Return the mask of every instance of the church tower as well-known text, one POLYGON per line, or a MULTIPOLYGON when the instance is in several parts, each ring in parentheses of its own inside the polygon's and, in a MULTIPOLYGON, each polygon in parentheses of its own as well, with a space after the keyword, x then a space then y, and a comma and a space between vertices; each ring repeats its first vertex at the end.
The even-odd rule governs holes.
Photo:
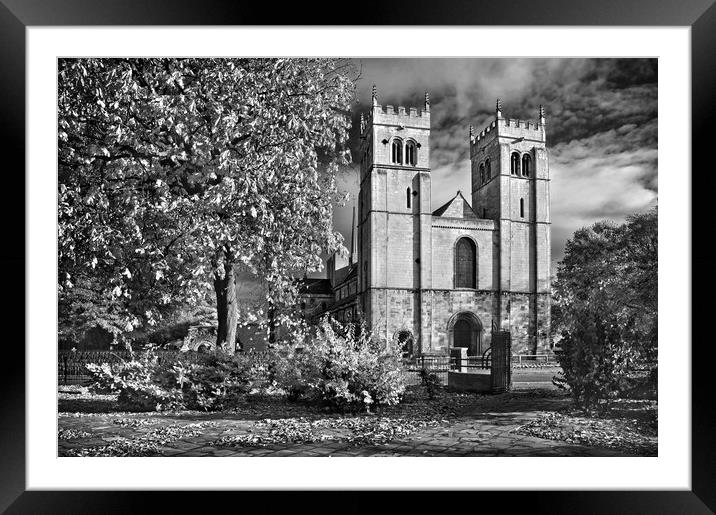
POLYGON ((431 181, 429 164, 430 154, 430 100, 426 92, 423 109, 383 106, 379 105, 374 85, 370 113, 366 120, 361 115, 360 184, 358 216, 358 288, 361 309, 369 326, 384 338, 391 338, 402 331, 414 335, 418 347, 423 332, 430 330, 429 324, 423 324, 421 314, 422 296, 425 290, 431 288, 431 181))
POLYGON ((499 300, 498 317, 500 329, 512 331, 513 352, 535 354, 549 351, 550 303, 550 209, 549 170, 546 146, 546 121, 543 109, 540 105, 538 121, 508 119, 503 116, 501 103, 498 99, 494 119, 477 135, 470 127, 470 149, 473 209, 481 217, 496 221, 499 237, 497 265, 499 300))

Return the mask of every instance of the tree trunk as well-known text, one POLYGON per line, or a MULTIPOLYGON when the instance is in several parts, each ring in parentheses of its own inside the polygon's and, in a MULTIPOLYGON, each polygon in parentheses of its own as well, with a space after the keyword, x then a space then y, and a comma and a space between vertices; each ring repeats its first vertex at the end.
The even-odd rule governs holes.
POLYGON ((274 345, 276 337, 275 330, 276 330, 275 325, 275 310, 272 304, 268 311, 269 321, 269 343, 274 345))
POLYGON ((235 278, 233 261, 226 257, 223 264, 225 276, 221 277, 215 272, 214 285, 217 302, 217 316, 218 320, 217 337, 217 347, 232 353, 236 351, 236 337, 237 331, 238 315, 235 278))

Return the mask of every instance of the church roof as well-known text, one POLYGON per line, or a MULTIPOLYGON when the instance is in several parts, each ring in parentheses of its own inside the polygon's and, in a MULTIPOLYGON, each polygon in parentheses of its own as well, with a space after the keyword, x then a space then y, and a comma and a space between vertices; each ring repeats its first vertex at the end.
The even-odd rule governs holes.
POLYGON ((301 294, 312 294, 316 295, 323 294, 332 295, 332 288, 329 280, 322 278, 307 278, 300 281, 299 290, 301 294))
POLYGON ((461 191, 458 191, 456 195, 445 204, 433 212, 433 216, 438 216, 454 218, 475 219, 479 219, 468 202, 462 195, 461 191))
POLYGON ((354 265, 348 265, 335 271, 335 275, 334 284, 338 285, 356 276, 357 274, 357 267, 354 265))

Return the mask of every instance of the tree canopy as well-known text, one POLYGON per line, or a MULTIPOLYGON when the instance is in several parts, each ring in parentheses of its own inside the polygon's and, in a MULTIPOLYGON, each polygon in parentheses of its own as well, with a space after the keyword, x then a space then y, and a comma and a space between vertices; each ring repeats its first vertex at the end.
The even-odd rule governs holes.
POLYGON ((658 327, 658 243, 657 208, 649 212, 630 216, 624 224, 618 225, 608 222, 599 222, 590 227, 578 230, 566 244, 564 260, 558 266, 553 299, 553 329, 559 337, 562 350, 560 358, 565 380, 581 403, 588 405, 622 391, 635 371, 649 372, 652 380, 656 380, 658 327))
POLYGON ((354 97, 354 78, 349 64, 338 59, 60 59, 58 72, 59 272, 60 317, 67 327, 97 319, 117 334, 155 322, 173 305, 205 299, 212 283, 217 302, 220 344, 233 345, 237 315, 234 278, 236 264, 264 279, 269 286, 267 301, 272 304, 291 303, 296 295, 293 273, 320 269, 320 253, 342 249, 342 238, 332 227, 332 205, 340 196, 334 179, 339 167, 351 161, 347 143, 350 124, 350 104, 354 97))

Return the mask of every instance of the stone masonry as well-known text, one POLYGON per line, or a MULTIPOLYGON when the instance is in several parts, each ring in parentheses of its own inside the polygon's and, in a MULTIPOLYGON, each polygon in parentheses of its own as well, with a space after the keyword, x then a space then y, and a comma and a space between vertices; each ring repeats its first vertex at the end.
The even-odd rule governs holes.
POLYGON ((492 328, 511 331, 514 354, 550 353, 550 221, 549 170, 546 146, 544 112, 541 107, 537 122, 504 118, 498 99, 494 118, 479 132, 469 131, 472 190, 467 200, 461 191, 438 210, 431 211, 430 130, 430 103, 427 93, 422 110, 380 105, 374 89, 371 108, 366 119, 361 118, 361 154, 357 257, 355 264, 359 315, 384 339, 409 332, 414 340, 416 354, 447 354, 452 346, 468 347, 468 354, 479 355, 489 348, 492 328))

